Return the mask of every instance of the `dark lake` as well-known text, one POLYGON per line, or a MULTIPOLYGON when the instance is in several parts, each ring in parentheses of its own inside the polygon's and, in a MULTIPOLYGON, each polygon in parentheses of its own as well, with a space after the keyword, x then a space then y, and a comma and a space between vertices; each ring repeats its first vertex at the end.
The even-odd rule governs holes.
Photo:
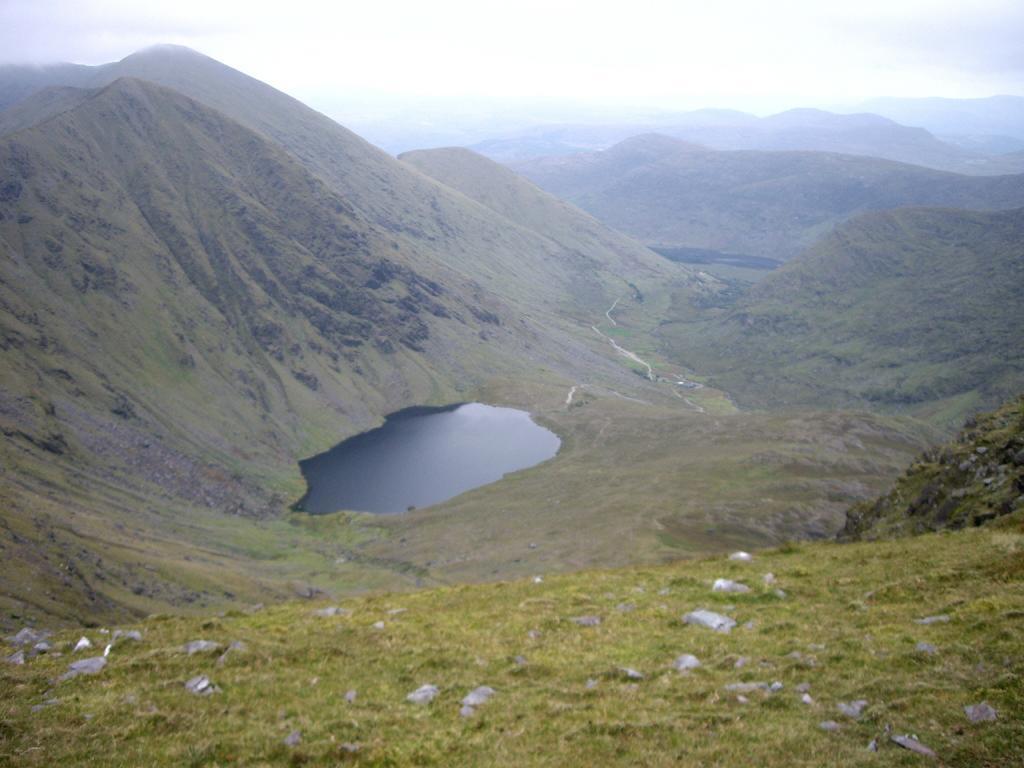
POLYGON ((552 432, 534 423, 527 412, 509 408, 470 403, 440 408, 415 407, 392 414, 381 427, 350 438, 324 453, 299 463, 309 490, 298 506, 309 513, 322 514, 345 510, 390 514, 433 505, 471 489, 494 482, 506 473, 530 467, 556 455, 562 441, 552 432))

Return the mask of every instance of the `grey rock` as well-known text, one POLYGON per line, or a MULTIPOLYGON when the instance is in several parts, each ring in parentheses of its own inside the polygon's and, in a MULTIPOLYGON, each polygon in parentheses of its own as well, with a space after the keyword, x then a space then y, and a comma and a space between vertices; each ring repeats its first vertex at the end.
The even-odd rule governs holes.
POLYGON ((628 613, 636 610, 636 605, 633 603, 621 603, 616 606, 616 610, 621 613, 628 613))
POLYGON ((805 704, 810 706, 814 704, 813 698, 807 693, 803 693, 801 696, 801 701, 805 704))
POLYGON ((768 571, 762 578, 763 583, 767 586, 771 586, 776 583, 776 578, 774 574, 768 571))
POLYGON ((87 637, 83 636, 77 641, 73 649, 73 652, 77 652, 91 648, 92 644, 90 640, 87 637))
POLYGON ((795 686, 795 690, 800 693, 808 693, 811 687, 809 683, 805 682, 801 682, 801 683, 795 686))
POLYGON ((345 692, 344 698, 347 703, 354 703, 357 699, 357 690, 352 689, 345 692))
POLYGON ((871 752, 878 752, 878 746, 877 739, 872 739, 867 746, 867 750, 871 752))
POLYGON ((42 702, 31 707, 31 712, 36 713, 50 707, 58 705, 61 701, 59 699, 51 698, 45 700, 42 702))
POLYGON ((137 642, 141 642, 143 638, 141 632, 137 630, 115 630, 111 638, 113 643, 117 643, 118 640, 123 639, 137 642))
POLYGON ((472 691, 463 698, 461 703, 466 706, 473 707, 477 707, 485 703, 495 694, 495 690, 488 686, 479 686, 472 691))
POLYGON ((598 686, 598 680, 594 679, 595 678, 591 678, 586 681, 585 688, 591 690, 598 686))
POLYGON ((775 589, 774 592, 775 596, 781 599, 785 599, 787 597, 787 593, 781 589, 775 589))
POLYGON ((517 666, 521 667, 527 665, 528 661, 523 655, 518 655, 513 658, 513 663, 517 666))
POLYGON ((474 715, 476 711, 474 707, 469 705, 463 705, 460 709, 460 716, 465 717, 470 717, 474 715))
POLYGON ((750 587, 742 583, 722 578, 718 578, 714 582, 711 590, 715 592, 738 593, 750 593, 750 587))
POLYGON ((387 610, 387 614, 391 616, 395 616, 407 612, 408 609, 404 608, 394 608, 387 610))
POLYGON ((406 700, 415 704, 429 704, 439 693, 439 689, 435 686, 431 684, 425 684, 413 692, 406 696, 406 700))
POLYGON ((658 590, 657 594, 660 596, 666 596, 670 594, 671 590, 670 589, 666 587, 667 588, 662 588, 658 590))
POLYGON ((75 678, 80 675, 92 675, 100 673, 106 665, 107 659, 101 656, 84 659, 71 663, 67 672, 59 678, 59 682, 75 678))
POLYGON ((749 698, 741 694, 736 696, 736 699, 738 703, 745 704, 749 703, 749 698))
POLYGON ((15 646, 28 645, 32 645, 48 638, 53 633, 43 630, 36 630, 28 627, 27 626, 14 635, 7 638, 8 643, 15 646))
POLYGON ((936 654, 938 652, 936 646, 932 644, 923 641, 916 644, 915 649, 917 652, 932 655, 936 654))
POLYGON ((595 627, 601 624, 601 619, 599 616, 589 615, 580 616, 570 619, 572 622, 580 626, 587 627, 595 627))
POLYGON ((672 667, 678 671, 686 671, 700 667, 701 663, 697 657, 691 654, 682 654, 674 660, 672 667))
POLYGON ((738 669, 742 668, 747 665, 750 661, 749 657, 742 656, 736 659, 734 664, 734 668, 738 669))
POLYGON ((248 646, 244 641, 232 641, 224 652, 217 658, 216 662, 217 666, 223 666, 226 662, 229 655, 233 652, 237 653, 246 651, 248 646))
POLYGON ((208 677, 204 675, 200 675, 190 679, 184 684, 187 691, 195 695, 200 695, 205 696, 210 695, 219 691, 218 687, 212 683, 208 677))
POLYGON ((346 742, 341 744, 339 748, 342 751, 349 754, 354 754, 360 751, 361 747, 358 743, 350 743, 346 742))
POLYGON ((700 626, 724 633, 729 633, 736 625, 736 621, 731 618, 708 610, 700 609, 686 614, 683 618, 684 623, 700 626))
POLYGON ((376 630, 382 630, 386 627, 384 621, 378 621, 372 624, 372 628, 376 630))
POLYGON ((541 637, 541 633, 537 630, 529 630, 527 634, 528 638, 535 640, 539 639, 541 637))
POLYGON ((743 682, 728 684, 723 688, 728 692, 743 693, 750 693, 759 690, 769 690, 769 684, 762 682, 743 682))
POLYGON ((997 714, 996 710, 984 701, 978 704, 963 707, 970 722, 975 723, 993 721, 997 720, 997 714))
POLYGON ((6 657, 5 662, 15 665, 25 665, 25 652, 20 650, 6 657))
POLYGON ((300 744, 302 740, 302 736, 300 731, 296 730, 288 734, 283 741, 284 744, 289 747, 294 747, 300 744))
POLYGON ((784 685, 779 681, 774 681, 769 687, 769 692, 776 693, 784 689, 784 685))
POLYGON ((855 719, 859 718, 863 710, 869 703, 865 700, 856 700, 849 702, 838 702, 837 707, 839 712, 848 717, 855 719))
POLYGON ((189 641, 182 649, 190 656, 197 653, 218 651, 221 647, 220 643, 204 640, 189 641))
POLYGON ((33 651, 40 654, 48 653, 52 648, 51 644, 44 640, 37 643, 33 646, 33 651))
POLYGON ((916 738, 910 735, 892 735, 890 738, 892 742, 903 748, 921 755, 931 757, 936 757, 935 752, 923 744, 916 738))
POLYGON ((732 561, 749 562, 753 560, 753 556, 745 551, 738 551, 729 555, 728 559, 732 561))
POLYGON ((950 620, 950 616, 946 614, 942 614, 927 617, 915 620, 915 623, 922 625, 929 625, 937 623, 948 623, 950 620))
POLYGON ((840 730, 841 726, 836 722, 832 720, 827 720, 819 723, 819 729, 828 732, 835 732, 840 730))
POLYGON ((640 680, 644 679, 644 675, 638 671, 634 669, 627 667, 620 667, 619 670, 625 677, 631 680, 640 680))

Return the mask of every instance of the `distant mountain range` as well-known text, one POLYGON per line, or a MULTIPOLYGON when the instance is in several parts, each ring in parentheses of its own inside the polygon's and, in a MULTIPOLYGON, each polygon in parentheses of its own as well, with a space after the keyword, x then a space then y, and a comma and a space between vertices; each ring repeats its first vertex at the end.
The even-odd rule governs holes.
POLYGON ((885 98, 873 99, 858 106, 858 110, 882 115, 905 125, 922 127, 946 141, 971 149, 999 153, 1024 151, 1024 96, 999 95, 985 98, 968 99, 930 98, 885 98))
MULTIPOLYGON (((501 162, 514 164, 541 157, 564 155, 604 149, 633 136, 655 133, 720 150, 799 150, 861 155, 972 175, 993 175, 1024 172, 1024 157, 995 154, 987 141, 973 148, 940 140, 923 128, 903 125, 876 114, 865 113, 845 115, 813 109, 794 109, 762 118, 740 112, 725 110, 700 110, 645 123, 541 126, 517 135, 480 142, 470 148, 501 162)), ((1004 151, 1013 152, 1022 148, 1010 142, 1004 151)))
POLYGON ((715 151, 660 135, 633 137, 605 151, 534 160, 513 165, 514 169, 546 190, 583 208, 600 220, 650 245, 706 249, 784 260, 792 257, 832 230, 836 224, 861 212, 905 206, 940 206, 984 210, 1024 206, 1024 175, 992 177, 964 176, 876 158, 818 152, 776 151, 715 151))

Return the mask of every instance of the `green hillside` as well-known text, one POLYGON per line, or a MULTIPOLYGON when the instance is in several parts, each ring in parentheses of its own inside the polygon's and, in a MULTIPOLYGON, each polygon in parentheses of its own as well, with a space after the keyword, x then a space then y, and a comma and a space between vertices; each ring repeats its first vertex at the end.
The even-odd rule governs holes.
POLYGON ((637 136, 604 151, 559 158, 545 158, 517 165, 513 168, 544 189, 584 209, 599 220, 646 243, 666 247, 687 247, 781 259, 790 259, 844 221, 863 212, 907 206, 936 206, 983 210, 1008 209, 1024 205, 1024 176, 969 177, 875 158, 817 152, 711 151, 659 135, 637 136))
POLYGON ((100 629, 64 631, 48 639, 52 652, 33 656, 28 645, 24 665, 4 664, 0 674, 0 761, 26 766, 73 765, 380 765, 655 766, 744 764, 764 766, 885 765, 1011 766, 1024 763, 1024 699, 1021 622, 1024 615, 1024 529, 1019 512, 983 528, 897 540, 852 544, 800 544, 754 553, 752 563, 717 557, 659 567, 635 568, 345 600, 334 615, 316 615, 331 603, 289 605, 201 618, 155 616, 135 626, 141 639, 117 639, 99 673, 57 682, 73 662, 98 655, 113 636, 100 629), (709 609, 737 623, 728 634, 684 623, 685 614, 709 609), (750 586, 748 593, 712 592, 712 582, 723 577, 750 586), (892 741, 908 735, 938 758, 929 761, 892 741), (972 722, 964 709, 985 703, 995 719, 972 722), (415 704, 406 697, 428 684, 437 687, 431 702, 415 704), (484 702, 465 708, 464 698, 483 685, 494 691, 484 702), (198 696, 185 688, 205 676, 213 692, 198 696), (184 646, 200 639, 217 645, 189 655, 184 646), (700 664, 687 672, 673 668, 688 653, 700 664), (94 649, 70 652, 83 633, 94 649))
POLYGON ((705 374, 742 403, 753 405, 857 405, 917 415, 950 428, 978 408, 991 407, 1020 390, 1024 375, 1021 334, 1024 323, 1024 210, 987 213, 934 209, 905 209, 860 216, 760 282, 737 300, 716 307, 682 298, 677 314, 691 318, 662 326, 661 332, 670 356, 705 374))

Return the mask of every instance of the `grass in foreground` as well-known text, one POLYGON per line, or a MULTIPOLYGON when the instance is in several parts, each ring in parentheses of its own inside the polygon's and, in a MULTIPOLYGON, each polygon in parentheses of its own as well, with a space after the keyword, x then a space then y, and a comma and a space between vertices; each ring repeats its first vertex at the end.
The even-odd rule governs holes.
MULTIPOLYGON (((21 667, 4 664, 0 681, 0 763, 24 765, 332 765, 345 760, 368 765, 913 765, 928 761, 887 742, 882 732, 914 733, 948 765, 1024 765, 1024 518, 1018 512, 986 528, 864 544, 802 544, 759 553, 751 564, 719 557, 664 566, 598 572, 347 600, 348 616, 315 617, 308 602, 207 619, 154 617, 140 625, 142 643, 118 643, 100 675, 53 684, 75 655, 67 647, 81 632, 64 632, 55 639, 63 657, 39 656, 21 667), (700 606, 732 615, 741 625, 726 635, 682 624, 681 615, 700 606), (181 645, 197 639, 248 644, 218 666, 216 653, 186 656, 181 645), (471 717, 459 716, 461 697, 480 684, 498 692, 471 717), (785 687, 773 694, 755 690, 744 704, 724 687, 735 682, 777 682, 785 687), (972 725, 962 707, 985 700, 997 709, 998 721, 972 725), (206 698, 186 693, 185 680, 205 673, 222 690, 206 698), (740 580, 752 586, 751 594, 712 594, 711 581, 719 576, 740 580), (411 705, 405 696, 427 682, 441 689, 430 705, 411 705), (869 702, 859 721, 841 716, 835 704, 859 698, 869 702), (685 675, 670 667, 681 653, 696 654, 703 666, 685 675), (570 620, 581 615, 601 616, 599 627, 581 627, 570 620), (950 622, 919 626, 915 619, 947 613, 950 622), (818 729, 825 719, 840 722, 838 733, 818 729), (915 651, 918 642, 933 643, 936 654, 915 651), (292 731, 302 732, 297 746, 283 743, 292 731), (644 679, 629 680, 622 667, 638 670, 644 679), (795 689, 809 683, 810 706, 795 689), (776 586, 761 584, 766 571, 776 574, 776 586), (35 712, 30 709, 48 698, 59 702, 35 712), (866 750, 872 738, 879 738, 879 753, 866 750)), ((96 630, 89 633, 99 647, 108 640, 96 630)))

